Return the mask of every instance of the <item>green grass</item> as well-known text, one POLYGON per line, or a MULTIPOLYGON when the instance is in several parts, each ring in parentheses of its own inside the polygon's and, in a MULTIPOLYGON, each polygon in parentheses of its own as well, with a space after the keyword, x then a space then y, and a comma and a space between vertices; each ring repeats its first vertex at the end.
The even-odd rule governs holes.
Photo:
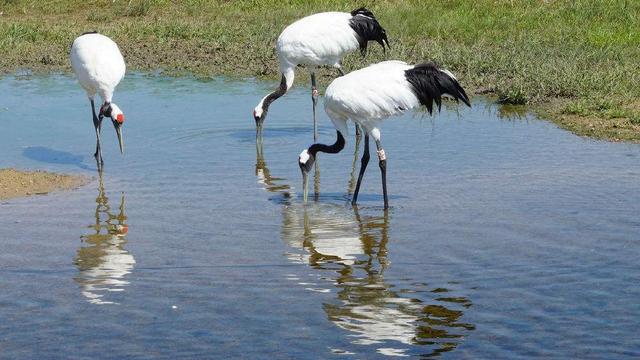
MULTIPOLYGON (((349 71, 386 58, 414 62, 433 60, 455 72, 465 87, 473 92, 494 94, 500 103, 533 105, 534 109, 578 134, 618 140, 640 140, 640 33, 640 2, 628 0, 598 1, 594 0, 554 1, 494 0, 458 1, 366 1, 387 31, 393 48, 385 54, 375 44, 366 60, 355 53, 345 60, 344 67, 349 71)), ((44 2, 32 0, 0 1, 0 71, 7 73, 22 69, 38 71, 69 71, 68 48, 73 39, 84 31, 97 30, 110 36, 119 43, 130 69, 145 70, 161 69, 170 74, 193 73, 203 76, 253 76, 277 78, 277 66, 274 48, 275 40, 282 29, 297 18, 320 11, 350 11, 361 3, 325 0, 311 1, 289 0, 220 1, 118 0, 93 1, 61 0, 44 2)), ((327 70, 323 84, 336 73, 327 70)), ((297 79, 307 82, 306 76, 297 79)))

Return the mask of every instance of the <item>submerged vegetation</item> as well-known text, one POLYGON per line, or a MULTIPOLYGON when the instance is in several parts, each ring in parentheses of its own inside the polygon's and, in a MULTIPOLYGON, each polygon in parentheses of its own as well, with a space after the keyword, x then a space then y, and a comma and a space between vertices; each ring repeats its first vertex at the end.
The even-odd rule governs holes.
MULTIPOLYGON (((495 95, 500 103, 533 105, 535 110, 562 126, 579 134, 616 140, 640 141, 640 15, 640 2, 624 0, 542 1, 525 0, 427 1, 388 1, 366 2, 386 29, 392 47, 385 55, 379 46, 371 46, 369 56, 363 60, 356 52, 343 62, 347 71, 388 58, 416 62, 432 60, 453 71, 472 92, 495 95)), ((73 39, 82 32, 96 30, 113 38, 120 46, 130 69, 163 71, 170 74, 193 73, 203 76, 252 76, 276 78, 278 68, 274 51, 275 40, 282 29, 297 18, 317 12, 330 10, 349 11, 356 6, 354 2, 322 0, 314 1, 289 0, 218 1, 120 0, 87 1, 73 0, 40 1, 34 0, 0 0, 0 72, 8 73, 26 69, 35 72, 69 71, 68 50, 73 39)), ((326 71, 325 76, 334 75, 335 71, 326 71)))

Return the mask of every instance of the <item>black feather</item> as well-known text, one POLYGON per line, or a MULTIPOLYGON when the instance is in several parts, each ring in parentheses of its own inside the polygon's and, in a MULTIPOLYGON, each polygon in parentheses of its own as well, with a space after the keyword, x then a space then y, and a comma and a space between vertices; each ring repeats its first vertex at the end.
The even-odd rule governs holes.
POLYGON ((359 15, 363 15, 368 17, 375 18, 374 14, 369 10, 364 7, 360 7, 360 8, 354 10, 349 13, 353 16, 359 15))
POLYGON ((359 45, 362 56, 366 56, 368 41, 375 41, 379 43, 385 51, 385 45, 390 48, 389 42, 384 28, 379 23, 371 11, 363 7, 351 11, 352 18, 350 20, 350 26, 357 34, 359 45))
POLYGON ((435 102, 439 112, 441 107, 441 99, 443 94, 447 94, 453 96, 457 101, 462 100, 467 106, 471 106, 468 96, 457 80, 441 70, 433 63, 424 63, 417 65, 411 69, 405 71, 405 77, 410 84, 414 93, 422 105, 426 106, 427 109, 431 115, 433 108, 433 102, 435 102))

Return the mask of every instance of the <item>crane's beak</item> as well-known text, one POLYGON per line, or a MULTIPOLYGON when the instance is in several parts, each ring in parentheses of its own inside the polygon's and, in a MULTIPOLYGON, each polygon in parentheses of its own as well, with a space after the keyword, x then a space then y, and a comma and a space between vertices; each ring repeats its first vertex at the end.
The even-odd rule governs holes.
POLYGON ((302 171, 303 179, 303 202, 305 203, 307 202, 308 194, 308 172, 304 171, 302 171))
POLYGON ((121 154, 124 154, 124 146, 122 134, 122 125, 119 124, 115 126, 115 129, 116 131, 119 144, 119 149, 120 147, 121 154))

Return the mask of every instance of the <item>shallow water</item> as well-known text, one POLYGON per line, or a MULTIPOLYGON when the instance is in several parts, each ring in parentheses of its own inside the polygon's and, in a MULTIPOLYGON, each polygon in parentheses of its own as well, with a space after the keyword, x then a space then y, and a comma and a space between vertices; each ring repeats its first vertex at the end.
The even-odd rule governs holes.
MULTIPOLYGON (((128 118, 124 128, 126 156, 119 155, 115 133, 107 121, 103 127, 104 178, 98 180, 92 155, 95 145, 88 101, 73 79, 60 76, 0 79, 0 165, 94 175, 93 183, 75 191, 1 202, 0 208, 0 351, 5 358, 167 358, 186 357, 299 358, 369 358, 410 355, 496 358, 637 358, 640 354, 640 268, 638 264, 640 234, 640 146, 584 140, 533 117, 502 118, 499 109, 476 97, 473 109, 451 107, 434 117, 408 114, 384 124, 381 137, 387 154, 391 210, 383 211, 378 166, 372 158, 356 210, 348 204, 354 147, 352 134, 342 154, 320 156, 319 196, 302 206, 297 156, 311 141, 309 90, 300 86, 271 107, 261 148, 256 146, 252 107, 276 83, 211 81, 129 74, 114 97, 128 118)), ((335 133, 324 113, 320 110, 321 140, 332 144, 335 133)))

